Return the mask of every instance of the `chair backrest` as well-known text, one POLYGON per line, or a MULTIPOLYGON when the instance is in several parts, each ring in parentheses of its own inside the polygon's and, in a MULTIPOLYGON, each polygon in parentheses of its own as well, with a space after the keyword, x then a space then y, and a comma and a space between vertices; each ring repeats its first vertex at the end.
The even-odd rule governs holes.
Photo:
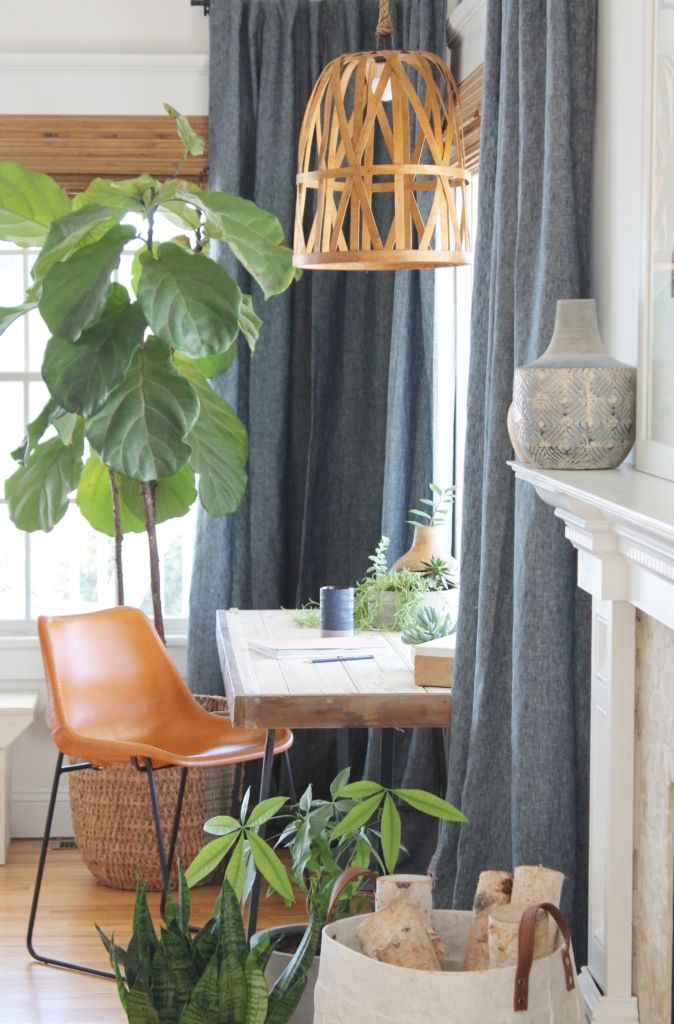
POLYGON ((162 723, 193 710, 194 703, 188 690, 145 614, 135 608, 119 607, 99 612, 59 617, 42 617, 37 621, 45 672, 52 731, 57 746, 66 753, 70 753, 68 738, 73 737, 125 742, 142 741, 162 723))

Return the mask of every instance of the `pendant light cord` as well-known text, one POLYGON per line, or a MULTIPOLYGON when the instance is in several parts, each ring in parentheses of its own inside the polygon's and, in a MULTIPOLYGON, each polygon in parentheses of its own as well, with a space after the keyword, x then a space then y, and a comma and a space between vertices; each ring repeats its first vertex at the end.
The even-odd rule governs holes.
POLYGON ((376 30, 376 35, 378 39, 392 36, 393 30, 390 12, 390 0, 379 0, 379 18, 376 30))

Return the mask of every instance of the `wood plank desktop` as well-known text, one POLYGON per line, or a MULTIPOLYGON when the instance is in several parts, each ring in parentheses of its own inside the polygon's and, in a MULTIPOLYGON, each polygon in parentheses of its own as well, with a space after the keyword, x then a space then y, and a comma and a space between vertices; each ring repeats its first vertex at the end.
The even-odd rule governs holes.
POLYGON ((250 650, 249 641, 308 640, 319 637, 319 629, 300 628, 293 622, 293 613, 285 610, 253 611, 218 611, 216 634, 224 683, 234 727, 293 728, 449 728, 451 712, 451 689, 415 686, 411 650, 402 643, 398 633, 359 633, 360 637, 384 637, 388 648, 371 660, 312 665, 306 658, 277 660, 250 650))

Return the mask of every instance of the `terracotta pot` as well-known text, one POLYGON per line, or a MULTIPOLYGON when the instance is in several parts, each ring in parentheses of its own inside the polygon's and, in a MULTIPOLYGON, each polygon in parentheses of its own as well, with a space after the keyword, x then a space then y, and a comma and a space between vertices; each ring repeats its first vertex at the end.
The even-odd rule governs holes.
POLYGON ((413 571, 423 571, 423 562, 428 562, 431 557, 441 558, 450 566, 454 566, 454 571, 458 573, 458 563, 451 555, 445 546, 445 526, 416 526, 414 533, 413 543, 409 551, 396 561, 392 567, 392 571, 396 571, 406 568, 413 571))

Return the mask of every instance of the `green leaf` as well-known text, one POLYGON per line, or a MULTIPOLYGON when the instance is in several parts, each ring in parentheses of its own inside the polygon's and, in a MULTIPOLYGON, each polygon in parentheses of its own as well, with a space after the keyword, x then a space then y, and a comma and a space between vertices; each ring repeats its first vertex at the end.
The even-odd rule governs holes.
POLYGON ((267 822, 277 814, 278 812, 288 801, 288 797, 274 797, 261 802, 256 805, 246 823, 247 828, 253 825, 261 826, 260 825, 267 822))
MULTIPOLYGON (((109 471, 91 448, 89 457, 83 468, 77 491, 76 503, 84 517, 96 531, 114 538, 114 517, 110 476, 109 471)), ((145 531, 144 520, 140 520, 130 513, 124 502, 120 499, 120 516, 122 533, 141 533, 145 531)))
POLYGON ((229 1024, 246 1024, 247 985, 244 966, 233 952, 228 952, 223 958, 219 976, 219 1012, 220 1020, 229 1024))
POLYGON ((231 884, 224 878, 221 894, 220 921, 220 939, 223 958, 230 954, 234 956, 243 968, 249 951, 244 929, 243 921, 238 899, 231 884))
POLYGON ((118 950, 120 948, 115 945, 113 935, 109 950, 110 960, 115 976, 116 984, 119 997, 125 1012, 128 1012, 128 1001, 129 993, 121 974, 119 965, 118 950))
POLYGON ((83 433, 81 426, 76 431, 70 444, 64 445, 58 437, 38 445, 20 468, 5 481, 5 495, 11 520, 19 529, 29 532, 41 531, 50 532, 68 510, 68 496, 77 486, 82 469, 83 433))
POLYGON ((317 949, 322 926, 322 922, 318 914, 314 911, 298 948, 284 972, 278 979, 269 994, 269 1006, 266 1024, 284 1024, 289 1019, 280 1012, 283 1002, 297 986, 301 986, 301 990, 296 996, 297 1001, 290 1011, 291 1015, 300 999, 306 980, 307 973, 313 961, 317 949))
POLYGON ((261 940, 251 947, 251 952, 255 957, 260 970, 264 973, 268 964, 272 954, 275 950, 277 943, 272 943, 269 932, 265 932, 260 939, 261 940))
POLYGON ((178 194, 180 198, 193 202, 203 210, 219 230, 216 234, 223 238, 239 260, 257 281, 266 297, 283 292, 292 282, 296 274, 292 264, 292 250, 283 245, 284 239, 282 226, 274 215, 257 207, 253 202, 227 194, 202 190, 190 183, 186 192, 178 194))
MULTIPOLYGON (((154 492, 155 506, 155 516, 157 524, 173 518, 179 518, 187 514, 196 498, 195 474, 187 464, 173 476, 160 479, 154 492)), ((121 498, 134 517, 144 520, 145 515, 144 504, 138 481, 120 477, 121 498)))
POLYGON ((394 789, 392 792, 416 809, 432 816, 445 820, 466 822, 469 820, 458 809, 441 798, 422 790, 412 789, 394 789))
POLYGON ((31 270, 31 274, 35 282, 41 281, 52 265, 65 259, 76 249, 89 243, 97 241, 120 220, 124 211, 116 210, 111 207, 92 204, 70 212, 54 221, 50 224, 46 239, 41 251, 31 270))
POLYGON ((205 146, 204 138, 196 133, 190 124, 187 118, 183 116, 173 107, 164 102, 164 107, 168 114, 176 120, 176 128, 186 150, 190 155, 197 156, 203 154, 205 146))
POLYGON ((375 782, 367 780, 363 780, 343 786, 334 793, 335 797, 346 797, 354 799, 358 799, 380 793, 384 791, 384 787, 375 782))
POLYGON ((262 321, 255 312, 253 306, 252 297, 246 294, 242 294, 241 308, 239 319, 239 326, 248 344, 251 351, 254 352, 259 337, 259 333, 262 321))
POLYGON ((213 916, 200 930, 194 937, 193 942, 203 959, 208 961, 216 950, 218 943, 218 939, 219 929, 218 922, 213 916))
POLYGON ((182 868, 178 865, 179 874, 178 901, 174 898, 170 890, 167 892, 166 905, 166 920, 168 925, 172 920, 176 921, 180 930, 183 935, 187 935, 190 915, 191 904, 189 891, 189 887, 182 868))
POLYGON ((193 959, 190 948, 191 940, 180 932, 176 922, 172 922, 168 927, 161 930, 161 940, 166 952, 168 965, 175 980, 176 992, 179 1002, 187 1003, 199 977, 199 973, 193 959))
POLYGON ((250 785, 247 789, 242 801, 239 813, 241 822, 243 825, 246 821, 248 810, 249 803, 251 792, 251 788, 250 785))
POLYGON ((268 994, 266 981, 263 972, 258 964, 255 954, 251 952, 247 958, 245 968, 245 976, 247 987, 247 999, 245 1024, 265 1024, 268 1006, 268 994))
POLYGON ((388 873, 393 874, 396 866, 400 850, 401 836, 401 822, 399 813, 389 793, 386 793, 381 820, 381 842, 382 852, 388 873))
POLYGON ((98 178, 93 180, 85 192, 78 194, 74 199, 72 205, 74 209, 80 209, 89 204, 117 207, 129 212, 145 212, 146 208, 152 201, 152 191, 157 192, 160 186, 158 181, 150 175, 145 174, 136 178, 122 181, 112 181, 98 178))
POLYGON ((151 997, 143 985, 136 983, 129 993, 126 1010, 128 1018, 129 1024, 161 1024, 159 1016, 157 1012, 152 1005, 151 997))
POLYGON ((297 981, 294 986, 287 991, 271 1004, 271 995, 270 998, 270 1006, 265 1024, 284 1024, 291 1019, 304 993, 307 983, 307 977, 305 976, 297 981))
POLYGON ((242 899, 243 890, 245 883, 247 870, 246 855, 245 857, 246 846, 243 833, 235 846, 225 872, 225 879, 231 887, 239 901, 242 899))
POLYGON ((194 358, 222 352, 234 343, 238 334, 241 309, 241 291, 224 268, 202 254, 189 254, 180 246, 169 242, 158 246, 156 259, 146 251, 139 257, 143 270, 138 285, 138 300, 153 331, 164 343, 194 358))
POLYGON ((27 433, 20 445, 11 453, 11 457, 18 462, 25 463, 26 459, 35 448, 45 432, 58 408, 51 397, 47 403, 35 419, 27 427, 27 433))
POLYGON ((0 238, 23 247, 43 245, 47 235, 47 228, 53 220, 70 212, 71 205, 65 191, 48 175, 26 169, 20 163, 0 162, 0 238))
POLYGON ((42 374, 52 396, 63 408, 86 417, 94 416, 103 406, 109 394, 122 383, 133 354, 143 340, 146 324, 142 311, 137 303, 129 305, 126 290, 118 284, 113 284, 113 289, 103 314, 93 326, 82 332, 77 344, 54 335, 50 338, 45 351, 42 374), (120 291, 127 297, 124 304, 117 301, 120 291))
POLYGON ((137 886, 133 919, 133 932, 137 937, 139 954, 141 963, 149 972, 151 956, 151 951, 157 948, 158 942, 147 901, 147 888, 145 883, 139 882, 137 886))
POLYGON ((275 852, 252 830, 246 832, 247 837, 256 866, 263 876, 283 898, 287 905, 295 902, 294 897, 286 869, 275 852))
POLYGON ((241 826, 238 820, 228 815, 219 815, 207 820, 203 827, 205 832, 220 836, 229 834, 233 831, 240 830, 241 826))
MULTIPOLYGON (((37 302, 28 301, 16 307, 0 307, 0 335, 18 318, 33 309, 37 307, 37 302)), ((234 356, 237 350, 234 350, 234 356)))
POLYGON ((144 346, 135 352, 123 381, 109 396, 103 408, 87 423, 87 438, 104 463, 123 475, 142 482, 173 476, 184 466, 191 454, 191 449, 183 440, 199 415, 199 400, 193 386, 177 372, 167 349, 153 338, 149 338, 144 346))
POLYGON ((341 788, 347 785, 350 776, 351 768, 347 767, 340 771, 336 777, 335 777, 330 786, 330 790, 332 798, 335 799, 341 788))
POLYGON ((336 839, 349 832, 355 831, 369 821, 379 806, 384 796, 385 791, 382 790, 370 798, 363 801, 352 808, 332 832, 332 838, 336 839))
POLYGON ((225 401, 219 397, 191 361, 177 355, 175 361, 179 371, 193 386, 198 396, 200 405, 199 417, 186 439, 192 451, 190 464, 199 477, 199 493, 202 505, 211 516, 229 515, 237 509, 243 497, 247 484, 247 476, 243 468, 248 454, 248 437, 244 426, 225 401))
POLYGON ((233 844, 236 838, 236 834, 229 834, 204 845, 189 866, 185 874, 189 887, 193 886, 206 877, 218 866, 233 844))
POLYGON ((178 1003, 174 980, 168 964, 168 960, 164 949, 161 945, 154 952, 152 960, 150 981, 153 1005, 159 1016, 161 1024, 179 1024, 179 1015, 182 1008, 178 1003))
POLYGON ((161 194, 157 197, 159 204, 159 211, 164 216, 172 223, 179 227, 186 228, 191 231, 197 231, 200 226, 201 220, 199 212, 195 208, 180 200, 172 200, 162 203, 161 194))
POLYGON ((118 267, 122 249, 135 235, 135 227, 124 225, 118 225, 108 230, 100 240, 75 251, 69 260, 53 265, 44 279, 39 307, 41 315, 52 333, 71 341, 76 341, 82 332, 99 318, 105 306, 111 291, 110 275, 118 267))
POLYGON ((180 1018, 180 1024, 219 1024, 219 996, 218 973, 218 961, 217 954, 214 954, 209 961, 207 967, 193 990, 189 1001, 180 1018))
POLYGON ((237 349, 236 345, 232 345, 224 352, 216 355, 203 357, 191 360, 192 365, 196 367, 205 378, 213 379, 219 376, 231 365, 237 354, 237 349))
POLYGON ((80 419, 76 414, 64 411, 60 408, 59 414, 53 416, 52 422, 62 443, 65 445, 69 444, 78 421, 80 419))

